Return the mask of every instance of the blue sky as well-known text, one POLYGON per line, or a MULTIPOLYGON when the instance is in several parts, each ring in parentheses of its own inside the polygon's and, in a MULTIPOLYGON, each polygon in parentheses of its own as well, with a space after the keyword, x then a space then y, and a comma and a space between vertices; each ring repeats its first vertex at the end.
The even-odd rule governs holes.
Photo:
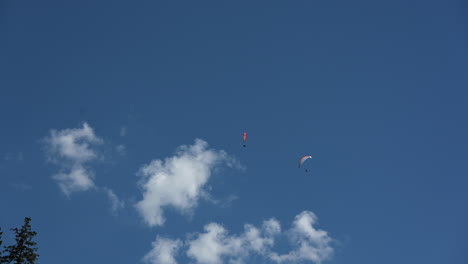
MULTIPOLYGON (((467 4, 462 1, 259 1, 141 1, 137 3, 126 1, 7 1, 0 2, 0 116, 2 123, 0 135, 0 224, 3 229, 19 225, 29 215, 38 234, 40 263, 211 263, 243 260, 247 263, 277 263, 282 255, 285 262, 322 263, 463 263, 467 261, 467 163, 468 35, 467 4), (89 184, 67 185, 69 191, 60 188, 60 175, 80 171, 89 184), (298 253, 299 246, 308 245, 323 255, 312 257, 298 253), (313 155, 307 162, 310 175, 296 167, 300 156, 313 155), (256 231, 261 248, 255 248, 248 231, 256 231), (242 148, 242 132, 249 132, 248 148, 242 148), (165 222, 150 222, 156 211, 164 216, 165 222), (171 184, 148 184, 161 177, 171 184), (206 250, 201 249, 215 243, 220 251, 206 250), (143 209, 137 206, 143 200, 149 204, 143 209), (160 160, 158 167, 150 162, 160 160)), ((12 240, 6 231, 5 240, 12 240)))

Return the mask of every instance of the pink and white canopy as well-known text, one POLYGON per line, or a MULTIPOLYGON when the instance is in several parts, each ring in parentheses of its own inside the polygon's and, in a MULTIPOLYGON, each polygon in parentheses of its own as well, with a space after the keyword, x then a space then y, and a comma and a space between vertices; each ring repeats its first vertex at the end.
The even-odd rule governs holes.
POLYGON ((313 157, 311 156, 305 156, 301 158, 299 163, 299 167, 300 169, 301 165, 308 159, 313 157))

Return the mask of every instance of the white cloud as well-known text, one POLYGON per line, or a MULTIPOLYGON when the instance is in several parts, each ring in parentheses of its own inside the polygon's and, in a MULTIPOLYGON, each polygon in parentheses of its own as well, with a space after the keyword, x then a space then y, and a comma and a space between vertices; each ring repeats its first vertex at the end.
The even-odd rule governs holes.
POLYGON ((102 139, 98 138, 94 133, 93 129, 86 123, 84 123, 82 128, 74 129, 66 129, 58 131, 52 129, 50 137, 47 140, 52 155, 56 155, 56 158, 65 158, 75 163, 78 162, 82 163, 96 158, 97 156, 96 152, 91 147, 92 145, 101 143, 102 139))
MULTIPOLYGON (((296 216, 291 228, 284 231, 282 231, 280 223, 274 218, 264 221, 260 229, 250 224, 245 224, 243 233, 236 235, 230 235, 224 227, 216 223, 209 223, 204 228, 204 232, 189 235, 185 242, 183 247, 185 254, 197 264, 251 263, 253 257, 259 258, 269 262, 280 263, 320 263, 325 260, 330 258, 333 252, 331 245, 332 240, 325 231, 314 228, 317 221, 316 216, 311 212, 305 211, 296 216), (275 250, 275 241, 286 238, 291 249, 287 254, 278 254, 275 250)), ((152 262, 155 263, 176 263, 175 258, 182 248, 180 240, 177 240, 177 250, 171 250, 170 258, 172 262, 152 262)), ((156 252, 161 252, 162 245, 155 242, 153 245, 153 249, 147 256, 156 252)))
POLYGON ((174 257, 181 245, 181 240, 174 240, 158 237, 152 244, 152 250, 145 255, 143 259, 144 263, 155 264, 177 264, 177 263, 174 257))
POLYGON ((119 199, 117 195, 116 195, 114 191, 106 187, 103 187, 102 190, 104 191, 108 198, 111 203, 111 212, 114 214, 116 214, 118 210, 119 210, 125 207, 125 202, 119 199))
POLYGON ((84 165, 86 163, 99 158, 98 154, 92 147, 102 143, 102 139, 96 136, 92 128, 85 122, 81 128, 73 129, 55 130, 51 130, 50 135, 45 140, 48 150, 48 161, 61 165, 62 171, 51 177, 57 181, 62 191, 68 196, 73 192, 80 191, 85 191, 95 187, 94 180, 94 173, 84 165))
POLYGON ((187 241, 188 246, 187 255, 198 263, 203 264, 241 263, 252 254, 263 255, 267 254, 269 250, 274 244, 274 237, 279 231, 279 223, 273 219, 265 221, 261 230, 249 224, 244 225, 244 231, 240 236, 233 235, 229 235, 227 231, 220 225, 215 223, 211 223, 205 226, 205 233, 198 234, 195 239, 187 241))
POLYGON ((266 221, 264 221, 263 225, 264 231, 265 229, 266 234, 273 235, 281 232, 281 228, 280 223, 275 219, 273 218, 266 221))
POLYGON ((286 262, 287 263, 303 261, 310 261, 315 263, 319 263, 328 258, 333 254, 333 249, 330 244, 332 240, 328 235, 326 231, 315 229, 313 225, 317 223, 317 217, 313 212, 305 211, 296 216, 293 226, 289 233, 291 240, 295 246, 295 249, 287 254, 280 255, 276 253, 271 253, 270 257, 278 263, 286 262))
POLYGON ((187 252, 188 256, 194 259, 199 263, 213 264, 217 264, 222 263, 222 256, 230 253, 234 251, 239 248, 239 240, 235 238, 228 239, 227 235, 227 231, 223 227, 215 223, 211 223, 205 226, 205 233, 199 234, 197 238, 189 242, 189 248, 187 252))
MULTIPOLYGON (((224 198, 220 199, 216 199, 211 196, 210 193, 206 192, 202 194, 202 198, 205 200, 217 205, 222 208, 230 207, 235 200, 239 199, 239 197, 235 195, 231 194, 224 198)), ((212 189, 209 186, 208 191, 212 189)))
POLYGON ((171 207, 186 213, 191 212, 197 205, 199 199, 205 196, 203 188, 209 179, 214 168, 223 162, 229 165, 236 163, 223 151, 219 151, 208 148, 208 144, 204 140, 197 139, 193 145, 187 146, 181 146, 173 157, 166 158, 165 160, 154 160, 140 169, 139 174, 141 177, 139 184, 142 190, 143 199, 135 205, 138 211, 149 226, 158 226, 163 225, 165 220, 163 212, 164 207, 171 207))
POLYGON ((60 188, 67 196, 74 192, 81 191, 85 191, 95 187, 95 185, 93 181, 94 177, 94 173, 84 168, 81 164, 77 164, 73 166, 66 172, 61 172, 51 177, 58 182, 60 188))

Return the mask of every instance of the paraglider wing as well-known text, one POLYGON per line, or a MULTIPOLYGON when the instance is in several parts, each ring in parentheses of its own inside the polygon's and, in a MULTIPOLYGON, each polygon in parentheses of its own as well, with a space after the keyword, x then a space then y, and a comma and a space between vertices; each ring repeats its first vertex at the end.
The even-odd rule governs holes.
POLYGON ((248 134, 244 132, 243 135, 243 143, 244 141, 243 147, 247 147, 246 143, 248 135, 248 134))
POLYGON ((305 156, 301 158, 299 163, 299 167, 298 165, 299 169, 303 163, 308 159, 312 158, 312 156, 305 156))

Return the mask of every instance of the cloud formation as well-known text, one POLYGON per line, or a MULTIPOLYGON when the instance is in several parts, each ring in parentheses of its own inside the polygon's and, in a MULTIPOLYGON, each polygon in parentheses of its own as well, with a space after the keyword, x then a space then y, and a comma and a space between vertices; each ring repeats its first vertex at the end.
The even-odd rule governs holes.
POLYGON ((219 151, 208 148, 208 144, 204 140, 196 139, 193 145, 179 147, 174 156, 161 160, 157 159, 142 167, 138 173, 140 177, 139 186, 141 188, 143 197, 141 201, 137 202, 135 206, 145 222, 150 226, 159 226, 163 225, 165 220, 163 212, 165 207, 171 207, 185 213, 191 212, 197 205, 199 199, 206 196, 203 188, 208 181, 214 168, 218 165, 225 163, 228 165, 233 165, 232 159, 223 151, 219 151))
POLYGON ((94 180, 94 172, 86 167, 86 163, 99 158, 98 154, 94 147, 102 143, 102 139, 96 136, 93 129, 87 123, 83 123, 82 128, 58 130, 51 130, 50 134, 45 140, 47 148, 48 161, 53 163, 58 164, 62 167, 60 172, 51 177, 57 181, 63 193, 69 196, 72 192, 85 191, 95 187, 94 180))
POLYGON ((296 216, 291 229, 288 234, 295 248, 287 254, 278 254, 273 251, 270 255, 271 259, 278 263, 291 263, 303 261, 310 261, 315 263, 319 263, 332 255, 333 249, 330 245, 332 240, 328 235, 326 231, 315 229, 313 225, 318 222, 315 214, 309 211, 305 211, 296 216))
POLYGON ((114 216, 117 212, 119 210, 125 207, 125 202, 119 199, 118 197, 113 190, 106 187, 103 187, 102 189, 107 196, 111 204, 111 211, 114 216))
POLYGON ((153 264, 176 264, 176 258, 180 253, 181 249, 185 249, 185 254, 197 264, 252 263, 248 260, 254 257, 276 263, 319 263, 331 257, 334 251, 331 245, 332 240, 325 231, 317 229, 313 226, 318 222, 315 214, 309 211, 304 211, 296 216, 290 229, 282 231, 280 223, 273 218, 263 222, 262 226, 258 228, 250 224, 245 224, 243 233, 236 235, 230 235, 224 227, 216 223, 209 223, 204 228, 204 232, 190 235, 182 245, 180 239, 174 240, 158 238, 153 243, 153 248, 145 257, 145 262, 153 264), (287 238, 291 250, 285 254, 280 254, 274 251, 275 241, 281 238, 287 238))
POLYGON ((177 263, 174 257, 175 253, 178 251, 182 244, 180 240, 173 240, 160 237, 157 237, 155 241, 152 244, 152 250, 146 254, 143 260, 145 263, 154 264, 175 264, 177 263))

